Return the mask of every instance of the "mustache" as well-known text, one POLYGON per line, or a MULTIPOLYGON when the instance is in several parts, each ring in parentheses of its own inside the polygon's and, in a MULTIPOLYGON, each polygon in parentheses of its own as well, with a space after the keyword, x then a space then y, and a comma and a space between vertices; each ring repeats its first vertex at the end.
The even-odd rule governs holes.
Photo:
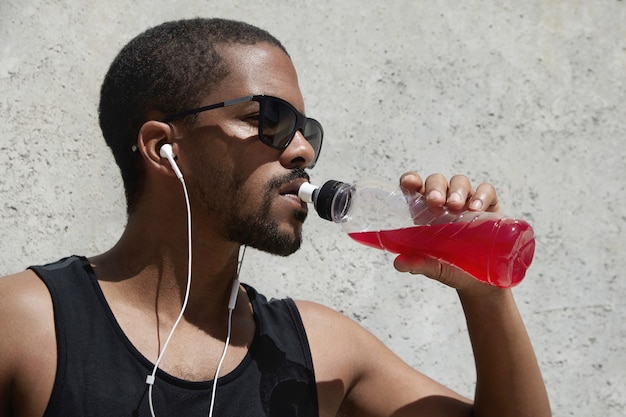
POLYGON ((310 181, 310 177, 306 171, 302 168, 299 167, 295 168, 287 174, 277 178, 272 179, 267 185, 267 189, 270 190, 277 189, 281 187, 285 184, 293 181, 297 179, 305 179, 307 182, 310 181))

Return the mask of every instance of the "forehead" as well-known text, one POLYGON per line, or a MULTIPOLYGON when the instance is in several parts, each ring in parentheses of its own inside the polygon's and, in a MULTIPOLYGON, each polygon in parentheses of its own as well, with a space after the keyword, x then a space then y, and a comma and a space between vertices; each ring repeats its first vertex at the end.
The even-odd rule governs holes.
POLYGON ((223 45, 217 48, 228 66, 229 74, 211 94, 212 100, 221 101, 243 96, 257 94, 270 95, 281 98, 289 102, 304 113, 304 104, 298 82, 297 74, 292 62, 285 52, 278 47, 267 43, 263 42, 252 45, 234 44, 230 45, 223 45))

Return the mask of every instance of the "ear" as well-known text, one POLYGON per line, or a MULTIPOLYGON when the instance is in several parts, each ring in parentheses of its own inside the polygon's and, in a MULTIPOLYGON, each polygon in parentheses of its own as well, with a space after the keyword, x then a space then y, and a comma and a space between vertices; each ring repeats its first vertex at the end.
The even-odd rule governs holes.
POLYGON ((148 171, 152 170, 164 175, 175 175, 168 161, 160 155, 160 149, 163 144, 167 143, 171 143, 176 154, 176 145, 174 139, 174 132, 171 125, 155 120, 151 120, 146 122, 142 125, 138 134, 137 143, 137 151, 140 152, 144 160, 146 169, 148 171))

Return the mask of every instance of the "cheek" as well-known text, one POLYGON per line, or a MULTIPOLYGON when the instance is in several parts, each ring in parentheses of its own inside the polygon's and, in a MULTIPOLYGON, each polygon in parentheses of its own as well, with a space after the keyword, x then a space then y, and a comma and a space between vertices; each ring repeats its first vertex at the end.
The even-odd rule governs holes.
POLYGON ((235 189, 233 190, 237 195, 237 200, 252 207, 257 207, 264 199, 267 193, 267 184, 263 179, 264 177, 258 169, 247 172, 243 166, 241 169, 237 170, 233 173, 232 184, 235 189))
POLYGON ((201 143, 195 143, 195 151, 190 154, 189 169, 192 177, 186 180, 189 186, 200 193, 200 197, 213 208, 222 207, 229 201, 238 205, 238 209, 248 212, 256 210, 263 204, 267 205, 267 198, 269 184, 272 178, 271 168, 275 169, 276 151, 259 142, 258 137, 249 138, 225 136, 227 132, 221 129, 222 137, 203 138, 201 143))
POLYGON ((273 203, 275 202, 278 195, 275 185, 276 175, 272 175, 270 168, 271 164, 265 164, 246 174, 241 171, 235 172, 235 179, 234 183, 237 188, 236 194, 236 199, 240 204, 241 209, 246 213, 261 216, 271 211, 273 203))
POLYGON ((225 159, 217 160, 214 155, 197 152, 190 157, 189 164, 189 173, 185 173, 185 181, 187 185, 190 199, 195 202, 199 209, 203 211, 207 210, 213 212, 222 209, 225 202, 229 200, 235 187, 233 183, 233 168, 229 161, 225 159))

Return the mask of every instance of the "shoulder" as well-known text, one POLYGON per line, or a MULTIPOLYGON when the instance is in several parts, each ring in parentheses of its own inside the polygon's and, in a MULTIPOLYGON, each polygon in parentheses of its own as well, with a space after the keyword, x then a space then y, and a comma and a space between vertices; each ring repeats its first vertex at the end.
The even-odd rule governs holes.
POLYGON ((360 324, 341 313, 318 303, 298 300, 296 304, 301 315, 311 350, 317 379, 340 379, 344 381, 348 389, 361 375, 378 355, 386 355, 390 353, 383 343, 360 324))
MULTIPOLYGON (((33 271, 28 270, 0 278, 0 354, 0 358, 12 352, 17 355, 29 346, 41 346, 39 338, 43 335, 54 337, 53 312, 52 301, 46 285, 41 280, 33 271)), ((13 358, 13 363, 18 364, 17 358, 13 358)))
POLYGON ((33 270, 26 270, 16 274, 0 277, 0 319, 6 325, 17 324, 17 322, 25 322, 29 319, 40 318, 48 313, 52 314, 52 304, 50 296, 46 286, 33 270))
POLYGON ((358 323, 345 315, 335 310, 315 302, 308 301, 296 300, 296 304, 300 313, 307 332, 314 336, 319 334, 324 335, 326 340, 331 333, 340 339, 355 340, 348 345, 354 345, 366 342, 369 344, 383 344, 378 339, 358 323))
POLYGON ((24 399, 19 403, 13 403, 12 408, 35 407, 40 410, 49 394, 56 364, 56 341, 53 310, 51 298, 46 286, 33 271, 28 270, 12 275, 0 277, 0 411, 8 407, 10 391, 12 397, 24 399))
POLYGON ((331 331, 336 330, 342 333, 347 330, 360 332, 364 329, 354 321, 350 319, 343 314, 337 311, 316 302, 300 300, 295 300, 295 303, 301 316, 307 332, 315 332, 319 330, 331 331))
POLYGON ((356 360, 354 353, 357 349, 365 354, 355 355, 360 359, 370 353, 375 354, 387 349, 381 341, 361 325, 338 311, 314 302, 297 300, 296 304, 301 315, 311 346, 321 349, 331 349, 336 352, 343 353, 352 357, 356 360))

